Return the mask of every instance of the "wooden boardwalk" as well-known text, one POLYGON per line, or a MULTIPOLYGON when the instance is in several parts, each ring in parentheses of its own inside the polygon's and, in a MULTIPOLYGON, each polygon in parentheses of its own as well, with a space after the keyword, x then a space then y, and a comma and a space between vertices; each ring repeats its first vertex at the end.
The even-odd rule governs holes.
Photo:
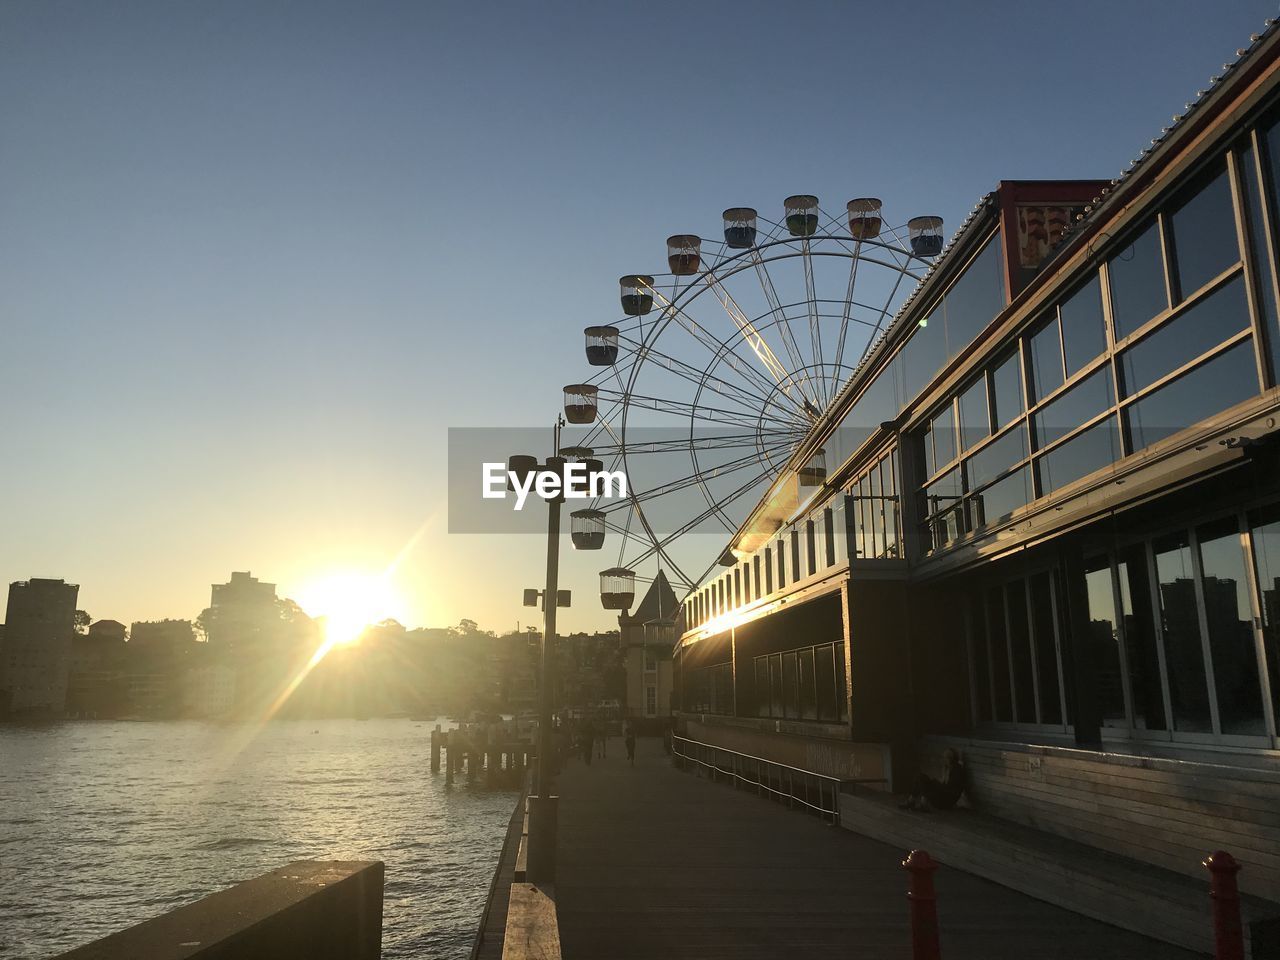
MULTIPOLYGON (((613 960, 617 958, 773 960, 779 956, 903 960, 910 958, 905 873, 898 864, 906 853, 741 791, 673 769, 657 739, 641 739, 635 769, 628 767, 620 739, 610 742, 609 758, 585 767, 580 758, 569 760, 559 780, 559 858, 556 897, 565 960, 613 960)), ((1187 960, 1197 955, 1089 919, 943 865, 937 875, 942 954, 946 960, 1187 960)))

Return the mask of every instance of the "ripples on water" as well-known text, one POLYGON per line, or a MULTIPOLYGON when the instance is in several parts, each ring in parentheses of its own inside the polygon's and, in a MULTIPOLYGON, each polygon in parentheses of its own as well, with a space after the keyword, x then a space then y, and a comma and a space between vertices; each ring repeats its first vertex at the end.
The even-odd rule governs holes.
POLYGON ((70 723, 38 727, 0 727, 0 956, 39 959, 90 941, 296 859, 374 859, 386 862, 383 957, 458 958, 468 954, 517 795, 444 786, 443 775, 430 774, 429 723, 406 720, 275 721, 253 736, 251 727, 197 723, 70 723))

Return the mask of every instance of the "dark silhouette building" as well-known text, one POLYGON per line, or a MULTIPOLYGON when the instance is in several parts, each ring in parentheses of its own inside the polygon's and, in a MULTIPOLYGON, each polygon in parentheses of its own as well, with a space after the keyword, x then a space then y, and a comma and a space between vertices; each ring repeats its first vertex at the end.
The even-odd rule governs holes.
POLYGON ((0 700, 10 716, 17 718, 61 717, 65 711, 71 659, 78 585, 52 579, 31 579, 10 584, 3 642, 0 646, 0 700))

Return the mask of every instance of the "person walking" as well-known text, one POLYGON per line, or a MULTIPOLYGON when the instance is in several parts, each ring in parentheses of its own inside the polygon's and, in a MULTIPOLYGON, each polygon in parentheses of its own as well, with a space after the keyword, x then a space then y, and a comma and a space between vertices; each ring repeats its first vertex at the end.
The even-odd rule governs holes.
POLYGON ((626 723, 625 734, 625 745, 629 764, 634 768, 636 745, 636 734, 634 724, 629 719, 626 723))

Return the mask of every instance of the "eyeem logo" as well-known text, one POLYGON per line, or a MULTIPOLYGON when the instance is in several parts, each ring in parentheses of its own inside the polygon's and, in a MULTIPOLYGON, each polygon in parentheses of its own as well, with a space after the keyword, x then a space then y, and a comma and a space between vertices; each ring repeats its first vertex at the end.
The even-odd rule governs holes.
POLYGON ((551 469, 544 466, 526 471, 509 470, 506 463, 486 462, 482 464, 482 496, 486 499, 506 499, 509 488, 516 495, 514 510, 521 511, 529 493, 535 492, 539 498, 546 500, 562 496, 567 499, 621 498, 627 496, 627 480, 623 471, 590 470, 588 463, 578 461, 564 464, 562 470, 551 469))

